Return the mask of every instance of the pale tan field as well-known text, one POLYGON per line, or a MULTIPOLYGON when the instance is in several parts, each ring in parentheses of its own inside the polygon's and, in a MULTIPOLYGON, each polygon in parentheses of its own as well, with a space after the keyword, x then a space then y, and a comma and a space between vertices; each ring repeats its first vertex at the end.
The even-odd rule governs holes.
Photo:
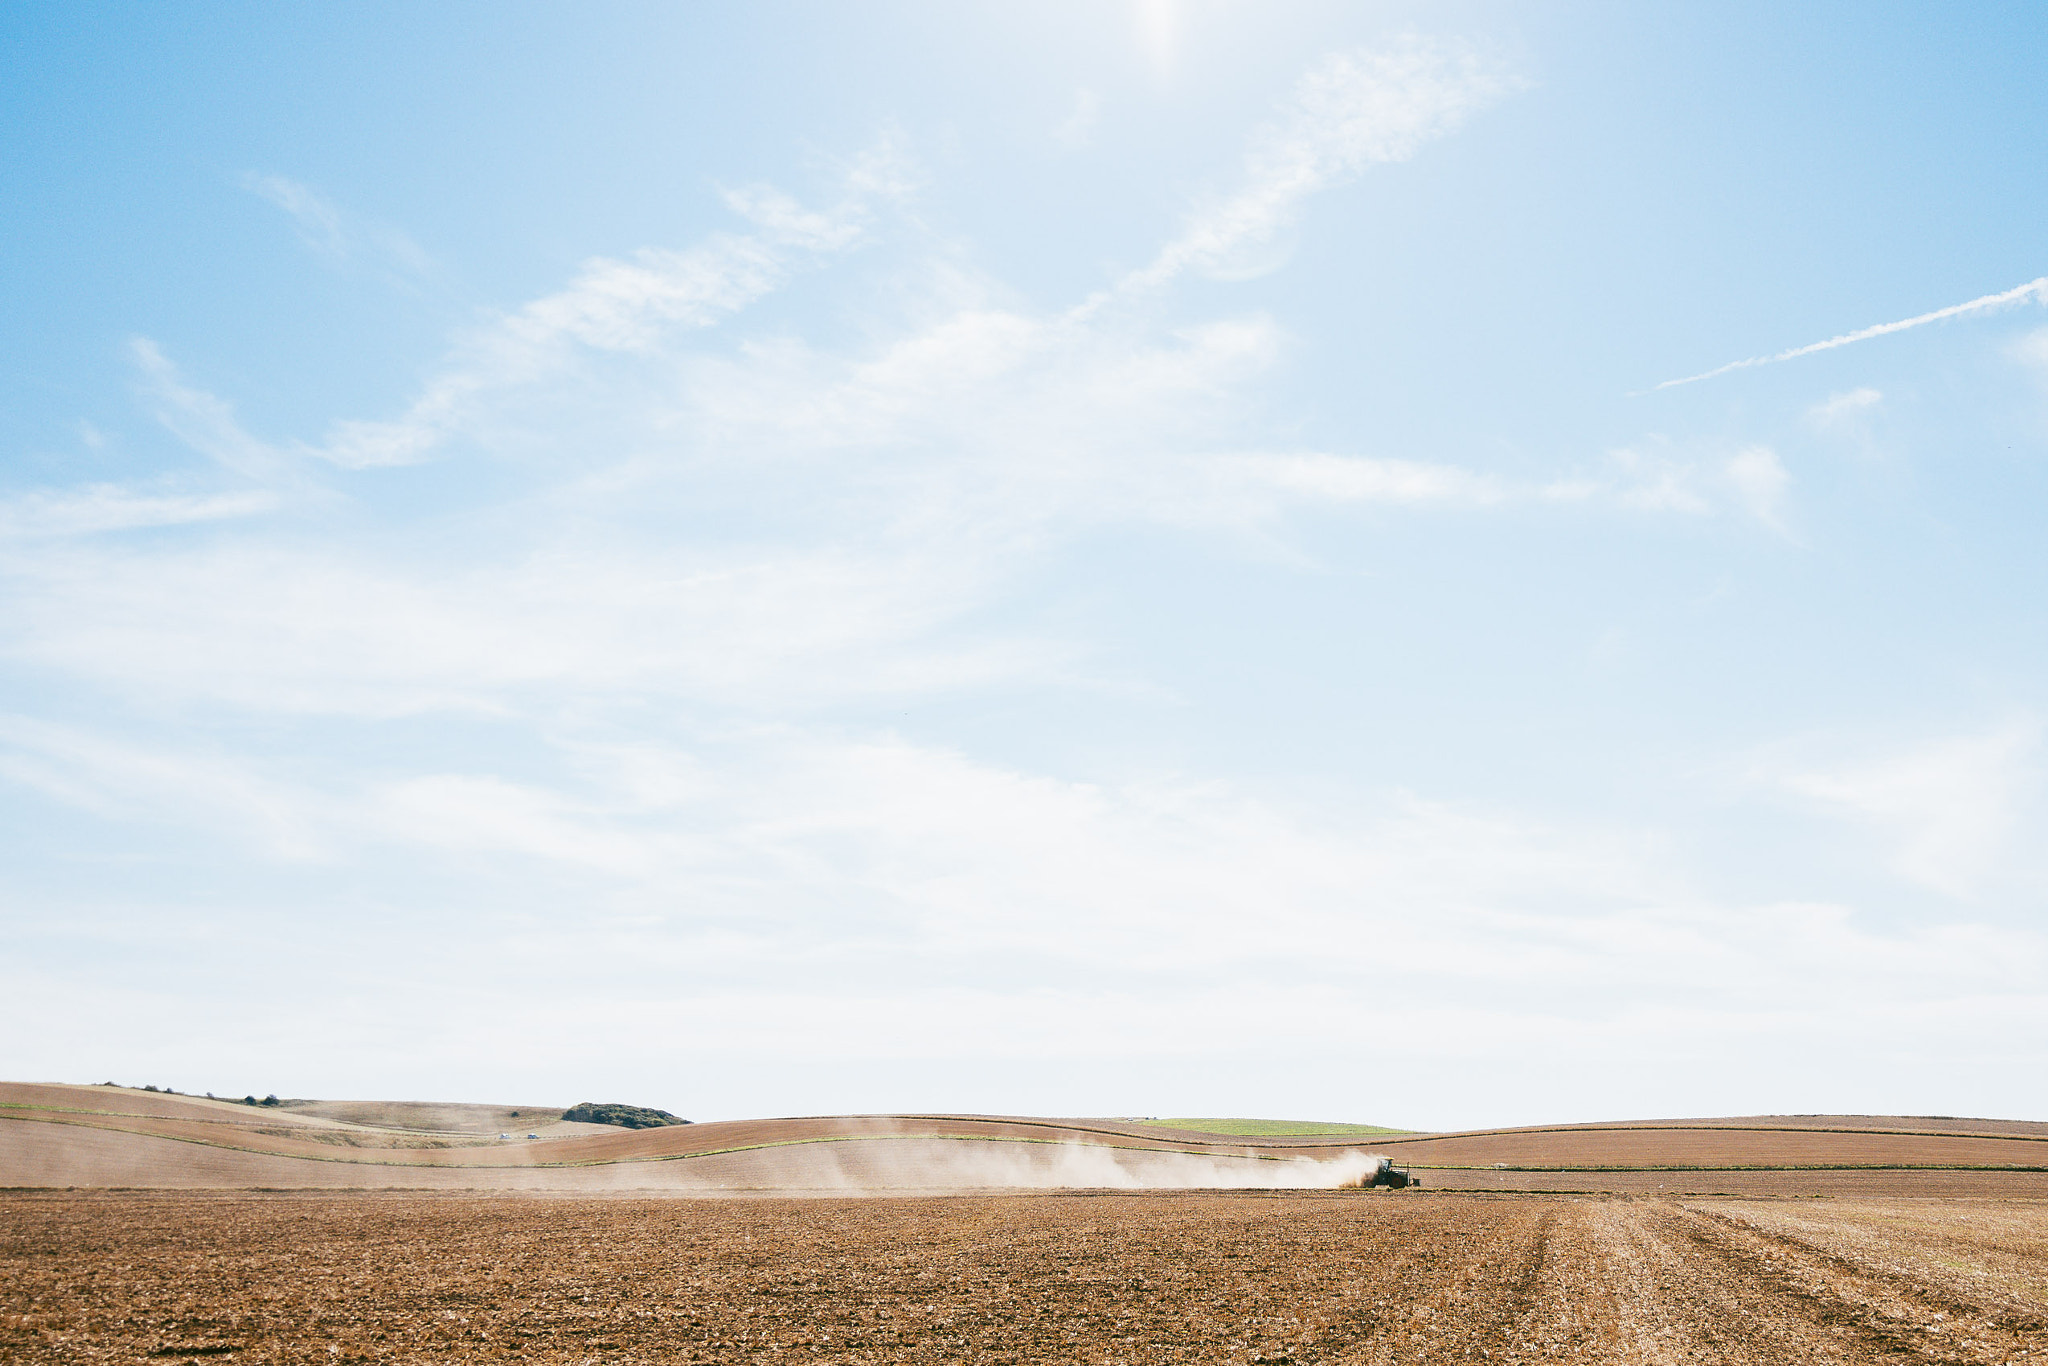
POLYGON ((1604 1193, 2048 1198, 2048 1124, 1906 1117, 1774 1117, 1546 1127, 1453 1134, 1219 1135, 1116 1120, 930 1115, 823 1117, 721 1122, 636 1131, 560 1123, 492 1130, 514 1107, 403 1106, 368 1102, 297 1103, 276 1109, 118 1088, 0 1083, 0 1187, 33 1188, 553 1190, 566 1192, 1050 1188, 1311 1188, 1337 1186, 1366 1153, 1386 1155, 1418 1175, 1428 1189, 1604 1193))

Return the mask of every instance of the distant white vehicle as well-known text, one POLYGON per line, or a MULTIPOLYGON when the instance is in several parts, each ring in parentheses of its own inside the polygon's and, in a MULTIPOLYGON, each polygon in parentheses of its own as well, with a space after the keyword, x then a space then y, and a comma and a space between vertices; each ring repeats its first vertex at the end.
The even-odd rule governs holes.
POLYGON ((510 1133, 501 1132, 496 1136, 501 1140, 505 1140, 511 1137, 510 1133))
POLYGON ((526 1139, 538 1139, 538 1134, 535 1132, 530 1132, 526 1134, 526 1139))

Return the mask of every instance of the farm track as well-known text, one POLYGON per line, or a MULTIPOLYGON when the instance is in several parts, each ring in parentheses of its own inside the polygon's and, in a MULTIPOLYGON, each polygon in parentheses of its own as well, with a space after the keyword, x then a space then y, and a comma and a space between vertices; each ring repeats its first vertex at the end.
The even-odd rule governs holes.
POLYGON ((1983 1201, 1765 1202, 1337 1193, 982 1196, 939 1198, 688 1200, 384 1194, 149 1194, 0 1196, 0 1358, 19 1361, 530 1362, 1159 1363, 1733 1363, 1990 1363, 2031 1361, 2048 1337, 2048 1203, 1983 1201))

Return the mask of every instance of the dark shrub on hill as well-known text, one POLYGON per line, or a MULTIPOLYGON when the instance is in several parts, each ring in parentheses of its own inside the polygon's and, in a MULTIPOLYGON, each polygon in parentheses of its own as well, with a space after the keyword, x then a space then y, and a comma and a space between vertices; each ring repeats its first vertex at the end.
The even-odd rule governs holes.
POLYGON ((600 1103, 584 1102, 567 1109, 562 1116, 563 1121, 614 1125, 634 1129, 686 1124, 692 1122, 661 1110, 615 1103, 600 1103))

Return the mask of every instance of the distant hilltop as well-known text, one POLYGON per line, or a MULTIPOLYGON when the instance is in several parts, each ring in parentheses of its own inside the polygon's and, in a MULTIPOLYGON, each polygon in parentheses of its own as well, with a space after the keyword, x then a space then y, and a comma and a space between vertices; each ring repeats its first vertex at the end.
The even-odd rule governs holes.
POLYGON ((686 1125, 692 1122, 662 1110, 616 1103, 583 1102, 571 1107, 562 1114, 563 1121, 612 1125, 632 1129, 645 1129, 676 1125, 686 1125))

